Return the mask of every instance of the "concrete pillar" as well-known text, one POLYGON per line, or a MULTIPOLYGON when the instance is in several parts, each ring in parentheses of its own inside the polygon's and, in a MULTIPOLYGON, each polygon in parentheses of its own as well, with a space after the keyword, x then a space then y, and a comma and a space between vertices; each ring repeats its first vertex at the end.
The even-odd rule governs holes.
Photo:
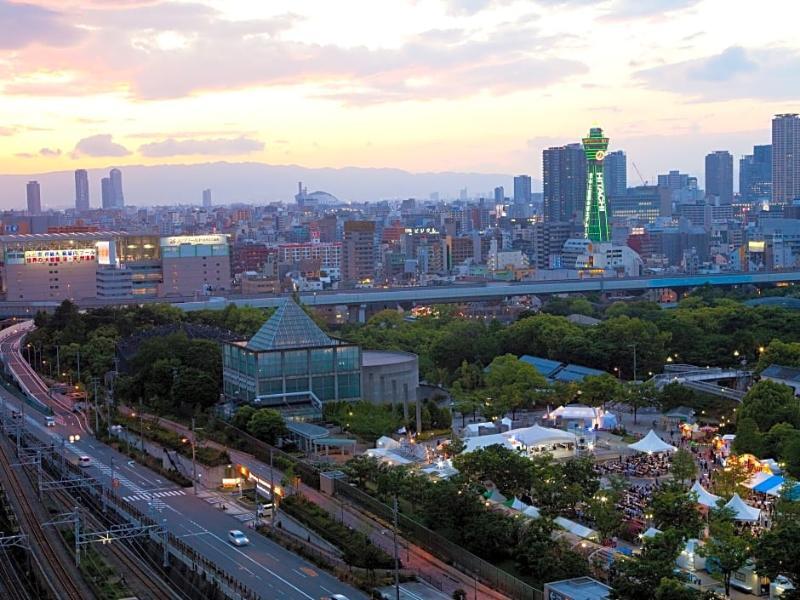
POLYGON ((421 412, 422 404, 422 400, 418 398, 416 404, 416 430, 419 435, 422 431, 422 425, 421 421, 422 417, 421 412))
POLYGON ((361 304, 358 309, 358 322, 361 323, 365 323, 366 321, 366 313, 367 305, 365 304, 361 304))

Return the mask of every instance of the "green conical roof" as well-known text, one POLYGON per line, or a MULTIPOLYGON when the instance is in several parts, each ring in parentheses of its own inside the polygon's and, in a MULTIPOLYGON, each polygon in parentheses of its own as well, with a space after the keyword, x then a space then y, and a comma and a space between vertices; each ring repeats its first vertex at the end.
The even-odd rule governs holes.
POLYGON ((246 346, 250 349, 259 351, 336 345, 335 341, 324 333, 308 315, 295 302, 287 299, 249 341, 246 346))

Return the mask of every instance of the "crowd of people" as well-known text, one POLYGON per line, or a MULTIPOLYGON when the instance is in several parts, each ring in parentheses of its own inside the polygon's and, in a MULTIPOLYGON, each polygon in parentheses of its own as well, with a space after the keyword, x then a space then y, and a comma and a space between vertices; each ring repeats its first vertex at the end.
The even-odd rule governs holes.
POLYGON ((658 478, 667 474, 670 468, 670 458, 668 454, 664 453, 655 453, 653 454, 639 454, 631 456, 622 457, 617 460, 600 463, 595 464, 595 470, 601 475, 606 475, 616 474, 625 476, 627 478, 658 478))

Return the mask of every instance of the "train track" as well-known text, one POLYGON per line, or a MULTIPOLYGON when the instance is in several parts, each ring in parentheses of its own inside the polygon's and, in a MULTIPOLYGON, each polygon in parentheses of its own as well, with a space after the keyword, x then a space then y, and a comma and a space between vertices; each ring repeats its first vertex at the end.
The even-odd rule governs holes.
POLYGON ((7 491, 17 496, 20 511, 17 517, 27 533, 32 546, 31 553, 37 567, 44 575, 48 585, 56 598, 68 600, 83 600, 85 597, 80 586, 76 583, 69 569, 65 564, 62 555, 55 551, 32 507, 29 499, 25 497, 25 490, 9 459, 4 446, 0 444, 0 467, 5 473, 9 483, 7 491), (34 548, 38 549, 38 555, 34 548))

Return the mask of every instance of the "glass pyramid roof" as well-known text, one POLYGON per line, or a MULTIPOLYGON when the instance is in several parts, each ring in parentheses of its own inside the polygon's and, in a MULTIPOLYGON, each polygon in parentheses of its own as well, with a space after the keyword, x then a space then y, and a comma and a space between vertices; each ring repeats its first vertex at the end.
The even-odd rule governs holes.
POLYGON ((307 314, 293 300, 286 300, 250 340, 247 344, 247 348, 259 351, 336 345, 337 342, 325 334, 307 314))

